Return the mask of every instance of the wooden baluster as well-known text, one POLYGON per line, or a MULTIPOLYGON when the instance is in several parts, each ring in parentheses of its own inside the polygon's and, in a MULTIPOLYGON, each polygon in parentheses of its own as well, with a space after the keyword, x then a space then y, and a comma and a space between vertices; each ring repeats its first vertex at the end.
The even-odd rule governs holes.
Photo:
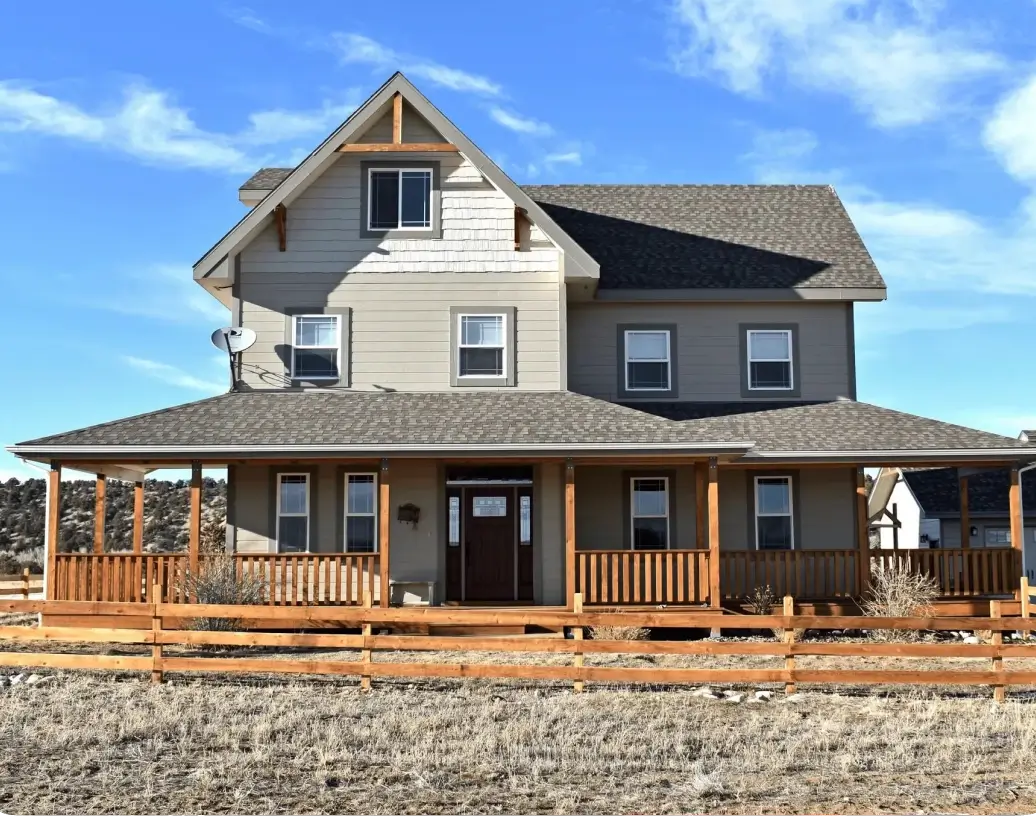
POLYGON ((993 555, 992 562, 992 594, 1003 594, 1004 591, 1001 579, 1002 575, 1001 570, 1001 560, 998 556, 1001 552, 999 549, 990 551, 993 555))
POLYGON ((686 554, 678 551, 675 555, 676 562, 675 566, 677 579, 676 584, 676 602, 681 603, 685 603, 685 587, 687 582, 686 567, 686 554))
POLYGON ((673 573, 674 569, 673 556, 671 552, 666 552, 662 555, 665 572, 665 596, 663 602, 668 604, 673 602, 674 598, 673 573))
POLYGON ((641 585, 642 579, 641 569, 642 563, 642 554, 636 551, 631 551, 631 557, 633 561, 633 603, 638 605, 641 601, 642 593, 641 585))
POLYGON ((663 576, 662 572, 663 566, 662 554, 657 550, 652 553, 653 558, 654 582, 654 604, 663 603, 663 576))
POLYGON ((619 558, 617 554, 613 553, 610 558, 610 567, 611 573, 610 577, 611 583, 611 588, 610 603, 619 603, 619 558))

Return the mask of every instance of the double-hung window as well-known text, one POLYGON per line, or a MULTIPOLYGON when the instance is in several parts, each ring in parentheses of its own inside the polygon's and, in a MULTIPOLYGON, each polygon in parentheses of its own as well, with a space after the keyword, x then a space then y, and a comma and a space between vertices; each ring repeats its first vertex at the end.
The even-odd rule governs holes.
POLYGON ((747 330, 747 346, 748 386, 749 390, 767 391, 791 391, 794 387, 792 330, 747 330))
POLYGON ((755 477, 754 483, 755 497, 755 529, 757 550, 785 550, 794 548, 792 481, 790 477, 784 476, 755 477))
POLYGON ((669 481, 667 477, 634 477, 630 479, 631 502, 631 549, 636 550, 659 550, 668 549, 670 532, 669 527, 669 508, 668 493, 669 481))
POLYGON ((431 230, 433 225, 432 206, 433 169, 429 168, 381 168, 368 170, 367 228, 372 231, 401 229, 410 230, 431 230))
POLYGON ((1011 542, 1010 539, 1010 530, 1007 528, 986 528, 984 538, 986 547, 1009 547, 1011 542))
POLYGON ((671 391, 671 336, 669 330, 628 330, 624 332, 625 342, 625 390, 630 391, 671 391))
POLYGON ((345 476, 345 551, 352 553, 373 553, 377 551, 377 479, 375 474, 358 474, 352 473, 345 476))
POLYGON ((461 314, 457 316, 459 322, 458 331, 459 341, 457 351, 458 355, 457 370, 459 377, 506 378, 506 343, 507 331, 506 322, 507 316, 503 314, 487 315, 461 314))
POLYGON ((294 315, 293 322, 292 355, 292 378, 315 380, 334 380, 340 377, 341 331, 340 316, 327 314, 311 315, 294 315))
POLYGON ((279 473, 277 477, 277 526, 276 535, 277 551, 284 553, 308 552, 310 503, 309 488, 309 475, 304 473, 279 473))

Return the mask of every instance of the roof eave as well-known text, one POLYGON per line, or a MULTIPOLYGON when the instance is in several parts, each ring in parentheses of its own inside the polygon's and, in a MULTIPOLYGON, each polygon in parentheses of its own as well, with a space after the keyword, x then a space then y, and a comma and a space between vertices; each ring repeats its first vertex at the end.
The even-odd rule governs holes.
POLYGON ((1005 465, 1036 461, 1036 448, 971 448, 967 449, 922 449, 843 451, 819 451, 797 450, 770 451, 752 450, 744 457, 744 461, 826 463, 882 466, 928 464, 950 464, 970 462, 1001 462, 1005 465))
POLYGON ((804 301, 879 302, 887 299, 887 290, 883 287, 785 287, 781 288, 714 288, 657 289, 607 288, 598 289, 595 298, 600 301, 619 302, 641 302, 650 301, 673 302, 781 302, 804 301))

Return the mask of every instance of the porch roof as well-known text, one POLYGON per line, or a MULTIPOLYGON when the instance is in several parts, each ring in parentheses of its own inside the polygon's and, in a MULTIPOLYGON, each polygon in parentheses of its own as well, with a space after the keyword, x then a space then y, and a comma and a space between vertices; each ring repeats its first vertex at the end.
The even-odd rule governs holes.
POLYGON ((24 442, 8 449, 17 455, 42 461, 94 456, 106 459, 198 459, 359 455, 375 457, 409 455, 577 455, 649 453, 654 456, 724 456, 751 461, 835 461, 853 463, 1012 461, 1036 460, 1036 444, 849 400, 815 403, 702 403, 678 402, 620 405, 569 392, 474 391, 470 392, 359 392, 280 389, 236 392, 128 418, 24 442))
POLYGON ((90 455, 187 456, 209 454, 257 455, 414 454, 555 452, 559 453, 644 451, 659 454, 707 455, 740 454, 752 446, 749 440, 732 440, 716 430, 675 422, 641 411, 570 392, 357 392, 280 389, 235 392, 146 414, 28 441, 9 448, 15 454, 31 458, 90 455))

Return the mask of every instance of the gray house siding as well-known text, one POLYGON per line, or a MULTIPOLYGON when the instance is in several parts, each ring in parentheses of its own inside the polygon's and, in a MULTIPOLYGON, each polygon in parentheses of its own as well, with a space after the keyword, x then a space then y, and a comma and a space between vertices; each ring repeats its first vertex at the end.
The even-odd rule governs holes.
MULTIPOLYGON (((854 393, 851 341, 851 311, 842 303, 638 303, 632 304, 570 303, 567 317, 568 337, 568 383, 570 390, 613 401, 620 399, 617 371, 621 369, 622 350, 618 345, 619 327, 624 324, 657 325, 676 324, 676 363, 675 382, 679 401, 742 401, 742 355, 741 324, 781 326, 794 323, 800 328, 796 340, 798 355, 794 362, 798 390, 787 399, 828 400, 854 393)), ((759 398, 775 399, 770 391, 759 398)))

